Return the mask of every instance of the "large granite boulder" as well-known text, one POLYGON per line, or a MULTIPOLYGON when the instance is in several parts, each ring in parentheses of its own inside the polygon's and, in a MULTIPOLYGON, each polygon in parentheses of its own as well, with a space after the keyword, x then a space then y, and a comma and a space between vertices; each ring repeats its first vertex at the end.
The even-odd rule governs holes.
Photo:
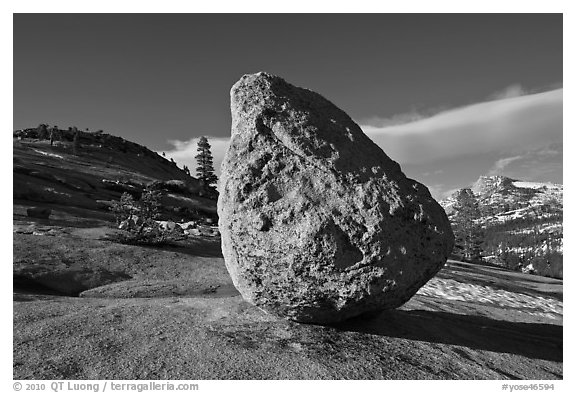
POLYGON ((426 186, 405 177, 398 165, 364 134, 348 115, 317 93, 291 85, 280 78, 265 73, 243 76, 231 89, 232 134, 231 143, 223 162, 218 207, 223 255, 234 284, 246 300, 266 311, 296 321, 311 323, 332 323, 365 313, 398 307, 411 298, 444 264, 453 247, 453 234, 443 208, 432 198, 426 186))

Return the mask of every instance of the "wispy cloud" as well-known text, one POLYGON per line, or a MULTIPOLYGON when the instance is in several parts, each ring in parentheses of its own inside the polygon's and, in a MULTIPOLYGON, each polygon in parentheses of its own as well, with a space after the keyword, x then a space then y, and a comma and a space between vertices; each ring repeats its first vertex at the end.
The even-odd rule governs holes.
POLYGON ((362 125, 363 130, 394 159, 402 163, 426 163, 451 157, 500 152, 513 153, 542 147, 553 142, 562 141, 562 88, 552 91, 474 104, 466 107, 449 110, 426 119, 400 125, 377 127, 369 125, 362 125))
POLYGON ((495 163, 488 173, 490 175, 499 175, 503 174, 503 170, 510 164, 515 161, 519 160, 523 158, 523 156, 519 155, 517 156, 507 157, 499 159, 495 163))
POLYGON ((522 155, 502 158, 496 161, 489 172, 490 175, 503 175, 514 178, 537 181, 560 181, 562 174, 562 145, 557 143, 537 149, 524 152, 522 155))
POLYGON ((428 184, 426 185, 430 192, 433 197, 439 199, 443 199, 451 195, 457 190, 460 188, 450 188, 445 184, 428 184))
POLYGON ((524 88, 519 84, 513 84, 500 91, 496 92, 490 96, 490 100, 499 100, 503 99, 514 98, 522 96, 529 94, 529 91, 524 88))
POLYGON ((413 109, 408 112, 396 114, 388 117, 373 116, 365 119, 358 123, 368 126, 379 128, 394 126, 410 123, 426 119, 445 111, 449 108, 445 106, 438 106, 438 107, 422 109, 413 109))
POLYGON ((421 120, 429 117, 422 113, 418 112, 414 110, 414 111, 398 114, 394 115, 390 117, 380 117, 376 116, 364 120, 362 124, 369 125, 375 127, 387 127, 391 126, 404 124, 413 122, 421 120))

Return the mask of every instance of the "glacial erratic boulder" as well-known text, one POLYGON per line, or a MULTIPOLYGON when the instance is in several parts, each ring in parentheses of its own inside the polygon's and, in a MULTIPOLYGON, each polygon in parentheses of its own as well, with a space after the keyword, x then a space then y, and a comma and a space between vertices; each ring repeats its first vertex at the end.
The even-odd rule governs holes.
POLYGON ((232 134, 230 146, 223 161, 218 209, 223 254, 227 268, 237 289, 247 301, 270 313, 300 322, 325 324, 336 322, 365 313, 398 307, 410 299, 444 264, 453 247, 453 234, 443 208, 432 198, 426 186, 405 177, 398 165, 364 134, 348 115, 317 93, 292 85, 266 72, 243 76, 231 89, 232 134))

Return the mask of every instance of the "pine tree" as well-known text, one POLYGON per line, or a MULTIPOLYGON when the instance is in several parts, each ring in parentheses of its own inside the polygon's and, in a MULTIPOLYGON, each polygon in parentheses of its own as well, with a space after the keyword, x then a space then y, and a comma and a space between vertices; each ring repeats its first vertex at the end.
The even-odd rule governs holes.
POLYGON ((456 253, 464 260, 473 261, 477 261, 481 260, 482 246, 484 235, 482 227, 476 222, 481 216, 478 202, 472 190, 467 188, 459 191, 456 196, 456 202, 454 205, 454 213, 452 217, 452 222, 456 243, 455 247, 456 253))
POLYGON ((72 148, 73 146, 73 153, 74 155, 78 155, 80 146, 79 137, 80 137, 78 129, 75 127, 73 127, 74 134, 72 148))
POLYGON ((51 147, 56 139, 57 139, 59 130, 58 130, 57 126, 53 126, 50 130, 49 132, 49 136, 51 147))
POLYGON ((211 146, 205 136, 202 136, 198 142, 197 149, 198 153, 195 157, 197 161, 197 165, 196 172, 198 179, 202 181, 205 187, 209 187, 217 182, 217 177, 216 177, 213 165, 213 157, 211 151, 211 146))

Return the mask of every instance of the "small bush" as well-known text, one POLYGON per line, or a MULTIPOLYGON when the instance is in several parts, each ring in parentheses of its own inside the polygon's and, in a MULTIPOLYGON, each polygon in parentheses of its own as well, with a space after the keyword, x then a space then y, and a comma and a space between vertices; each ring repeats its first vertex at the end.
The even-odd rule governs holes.
POLYGON ((111 209, 115 213, 116 222, 119 226, 122 232, 116 235, 115 240, 125 244, 155 245, 156 246, 169 244, 172 241, 177 240, 180 234, 175 231, 164 230, 155 220, 158 217, 161 205, 160 200, 161 196, 159 192, 151 189, 145 189, 139 201, 135 201, 132 195, 126 192, 122 194, 120 201, 114 203, 111 209))
POLYGON ((176 180, 158 181, 159 180, 151 182, 147 186, 147 188, 152 190, 165 191, 183 195, 188 196, 192 195, 191 191, 185 181, 180 180, 176 180))
POLYGON ((159 191, 145 189, 142 194, 140 201, 140 214, 145 221, 149 220, 153 220, 157 218, 159 214, 161 205, 160 201, 161 199, 161 195, 159 191))
POLYGON ((133 196, 125 191, 121 196, 121 197, 119 202, 114 201, 111 209, 115 216, 117 225, 120 225, 120 223, 128 219, 138 210, 133 196))
POLYGON ((116 240, 121 243, 135 245, 143 245, 162 246, 167 245, 178 239, 177 234, 172 232, 163 230, 155 221, 151 226, 150 223, 145 223, 138 226, 134 229, 127 230, 116 235, 116 240))

